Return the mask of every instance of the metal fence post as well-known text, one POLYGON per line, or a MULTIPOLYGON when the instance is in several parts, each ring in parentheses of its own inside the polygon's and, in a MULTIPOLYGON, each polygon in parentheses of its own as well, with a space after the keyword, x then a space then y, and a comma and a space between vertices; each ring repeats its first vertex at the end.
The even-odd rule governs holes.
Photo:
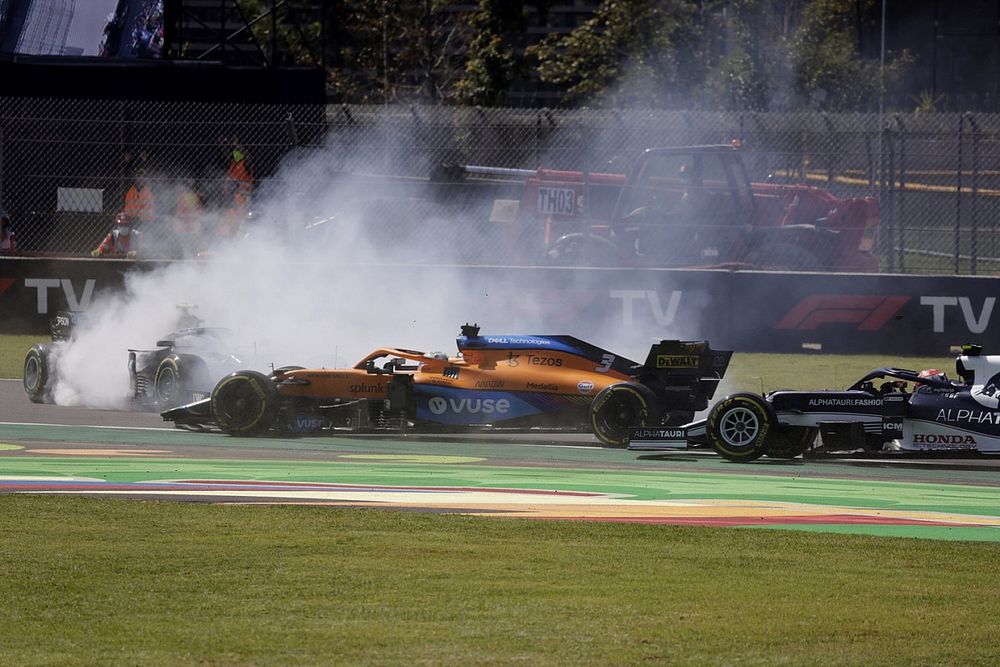
MULTIPOLYGON (((836 145, 836 132, 832 121, 827 113, 823 112, 821 115, 824 125, 827 131, 827 145, 836 145)), ((827 152, 828 157, 827 160, 827 184, 832 184, 834 181, 835 163, 837 158, 837 154, 835 150, 831 150, 827 152)))
POLYGON ((532 149, 532 162, 537 165, 540 164, 540 152, 542 129, 542 115, 545 111, 545 109, 540 109, 535 115, 535 130, 533 140, 534 138, 532 149))
POLYGON ((0 124, 0 210, 5 210, 4 206, 5 202, 4 197, 4 156, 5 138, 3 126, 0 124))
POLYGON ((886 234, 886 254, 888 262, 887 268, 889 272, 895 272, 897 246, 895 237, 894 194, 894 180, 893 149, 892 134, 888 124, 884 122, 880 130, 880 150, 883 164, 880 164, 880 184, 881 200, 886 203, 886 216, 882 223, 887 223, 886 234))
POLYGON ((972 176, 970 209, 970 274, 977 275, 978 245, 978 200, 979 178, 979 127, 971 113, 966 115, 972 134, 972 148, 971 163, 972 176))
POLYGON ((894 214, 899 222, 897 237, 899 245, 899 256, 898 269, 901 273, 906 271, 907 225, 907 218, 905 214, 906 184, 907 171, 906 166, 906 142, 907 136, 906 127, 901 117, 896 114, 895 121, 898 132, 898 155, 897 166, 898 176, 893 177, 896 183, 895 190, 896 204, 893 209, 894 214))
POLYGON ((957 276, 960 272, 960 243, 961 221, 961 207, 963 164, 963 141, 964 117, 959 117, 957 138, 958 142, 957 151, 956 198, 955 230, 954 243, 954 271, 957 276))
POLYGON ((873 154, 871 137, 869 133, 863 131, 865 153, 868 166, 867 173, 868 188, 874 188, 876 181, 876 175, 881 166, 877 163, 875 155, 873 154))
POLYGON ((298 134, 293 113, 289 111, 286 116, 286 129, 288 141, 288 145, 291 147, 297 147, 299 144, 298 134))

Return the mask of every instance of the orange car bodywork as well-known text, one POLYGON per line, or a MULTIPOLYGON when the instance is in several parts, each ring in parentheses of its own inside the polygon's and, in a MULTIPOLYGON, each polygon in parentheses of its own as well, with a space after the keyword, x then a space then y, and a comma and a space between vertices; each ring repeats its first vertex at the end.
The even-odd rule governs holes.
POLYGON ((284 372, 277 389, 281 395, 314 398, 359 399, 379 399, 387 396, 389 382, 396 374, 411 373, 415 384, 433 385, 470 390, 495 390, 592 396, 607 386, 632 379, 628 375, 612 368, 600 369, 600 365, 584 357, 556 350, 535 349, 513 350, 464 350, 461 357, 435 358, 421 352, 391 348, 380 348, 367 356, 350 369, 297 369, 284 372), (413 363, 394 367, 394 373, 370 372, 368 364, 384 358, 405 360, 413 363))
POLYGON ((321 413, 332 419, 333 409, 369 406, 368 418, 355 411, 350 424, 404 414, 415 422, 457 426, 500 425, 581 427, 591 421, 590 408, 601 391, 616 385, 631 385, 657 415, 662 409, 680 412, 689 417, 703 406, 728 364, 729 353, 712 352, 706 343, 663 341, 654 345, 644 365, 570 336, 478 335, 478 328, 466 326, 457 341, 459 355, 431 354, 399 348, 378 348, 349 369, 284 369, 275 372, 273 379, 279 396, 297 402, 294 428, 310 428, 321 413))
POLYGON ((566 335, 480 335, 478 326, 466 324, 457 340, 458 356, 388 347, 376 349, 349 369, 280 367, 269 377, 254 371, 237 371, 219 381, 209 399, 163 412, 163 418, 180 426, 199 427, 213 423, 229 434, 250 435, 271 431, 304 433, 334 430, 397 430, 413 427, 456 428, 473 427, 591 429, 605 444, 623 445, 629 428, 690 421, 696 411, 706 407, 727 367, 732 352, 712 350, 706 341, 662 340, 652 344, 643 364, 566 335))

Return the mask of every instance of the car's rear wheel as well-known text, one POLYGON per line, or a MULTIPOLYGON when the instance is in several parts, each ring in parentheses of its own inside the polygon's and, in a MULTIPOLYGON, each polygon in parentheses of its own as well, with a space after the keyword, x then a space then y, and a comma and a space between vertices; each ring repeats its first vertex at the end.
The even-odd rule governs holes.
POLYGON ((23 387, 29 399, 35 403, 44 403, 49 401, 49 380, 50 374, 48 348, 40 344, 32 346, 25 356, 23 376, 23 387))
POLYGON ((707 435, 710 443, 717 453, 729 460, 737 462, 752 461, 767 453, 771 437, 777 421, 772 407, 763 397, 749 393, 739 393, 727 397, 714 406, 709 413, 707 421, 707 435))
POLYGON ((250 371, 239 371, 229 375, 218 382, 211 394, 211 410, 213 419, 220 429, 232 435, 241 435, 248 436, 261 434, 273 426, 276 420, 279 397, 272 381, 261 373, 250 371))
POLYGON ((785 459, 792 459, 806 452, 814 443, 817 433, 817 429, 803 426, 778 426, 769 439, 766 455, 768 458, 785 459))
POLYGON ((178 406, 186 402, 183 395, 181 373, 176 360, 170 356, 161 361, 155 374, 153 391, 156 403, 161 410, 178 406))
POLYGON ((625 446, 628 441, 628 428, 633 427, 644 427, 659 424, 660 414, 657 400, 652 391, 642 385, 621 383, 607 387, 596 395, 590 409, 591 423, 594 434, 604 444, 615 447, 625 446))

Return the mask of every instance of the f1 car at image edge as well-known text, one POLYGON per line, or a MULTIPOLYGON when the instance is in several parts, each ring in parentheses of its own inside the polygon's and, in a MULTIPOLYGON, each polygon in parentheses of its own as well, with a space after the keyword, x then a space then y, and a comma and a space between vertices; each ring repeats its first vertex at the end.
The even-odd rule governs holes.
POLYGON ((706 408, 728 366, 732 352, 712 350, 707 341, 662 340, 652 345, 642 364, 567 335, 480 335, 478 326, 466 324, 457 340, 458 356, 396 348, 377 348, 349 369, 276 368, 269 376, 253 371, 237 371, 218 381, 209 398, 162 412, 162 417, 182 428, 217 428, 231 435, 294 434, 342 431, 461 431, 479 429, 533 429, 590 430, 605 446, 625 446, 629 427, 685 423, 706 408))
MULTIPOLYGON (((128 349, 129 382, 127 395, 135 409, 159 411, 208 396, 215 382, 223 376, 241 367, 244 363, 228 349, 231 332, 226 328, 201 326, 201 320, 189 312, 191 306, 181 305, 177 324, 179 329, 157 341, 153 350, 128 349)), ((72 343, 72 336, 84 315, 80 312, 60 311, 50 320, 51 343, 34 344, 26 353, 24 362, 23 387, 29 399, 35 403, 52 403, 55 386, 58 382, 58 358, 72 343)))
POLYGON ((712 407, 706 418, 673 428, 635 428, 630 431, 628 449, 639 451, 680 450, 708 446, 732 462, 750 462, 763 456, 788 459, 811 452, 915 453, 970 452, 1000 455, 1000 355, 983 355, 979 345, 965 345, 955 363, 958 381, 935 369, 916 371, 892 367, 873 369, 845 390, 793 391, 773 391, 765 394, 737 393, 725 397, 712 407))

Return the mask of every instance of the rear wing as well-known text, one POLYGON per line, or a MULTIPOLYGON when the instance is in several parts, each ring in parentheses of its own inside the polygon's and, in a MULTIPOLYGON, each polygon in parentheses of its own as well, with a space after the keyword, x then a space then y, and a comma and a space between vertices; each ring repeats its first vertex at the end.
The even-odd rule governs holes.
POLYGON ((639 370, 639 377, 646 383, 661 385, 666 392, 673 394, 688 392, 688 409, 698 410, 705 409, 715 392, 728 367, 733 351, 713 350, 707 341, 689 341, 664 340, 652 345, 645 362, 639 370))

